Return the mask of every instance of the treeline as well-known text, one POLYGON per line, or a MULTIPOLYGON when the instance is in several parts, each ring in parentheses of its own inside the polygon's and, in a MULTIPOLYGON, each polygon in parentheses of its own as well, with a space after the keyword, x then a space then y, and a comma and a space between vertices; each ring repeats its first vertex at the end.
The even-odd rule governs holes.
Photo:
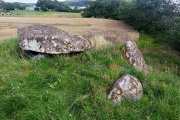
POLYGON ((5 2, 2 0, 0 0, 0 9, 1 9, 5 11, 13 10, 17 9, 20 10, 24 10, 25 8, 25 6, 17 2, 12 3, 6 2, 5 2))
POLYGON ((87 9, 84 14, 85 17, 106 18, 110 19, 121 20, 132 26, 136 29, 140 31, 142 31, 155 36, 159 42, 160 42, 172 47, 180 52, 180 8, 179 3, 175 3, 174 4, 172 0, 132 0, 132 2, 127 2, 127 0, 97 0, 90 3, 88 8, 87 9))
POLYGON ((36 6, 41 7, 41 10, 45 11, 52 10, 62 12, 70 12, 71 10, 71 9, 66 3, 57 1, 58 0, 38 0, 36 6))

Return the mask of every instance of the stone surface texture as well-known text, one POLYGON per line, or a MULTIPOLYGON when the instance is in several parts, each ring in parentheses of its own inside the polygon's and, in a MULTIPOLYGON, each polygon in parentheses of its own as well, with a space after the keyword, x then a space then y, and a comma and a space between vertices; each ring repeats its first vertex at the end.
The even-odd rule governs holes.
POLYGON ((19 42, 20 46, 23 50, 39 52, 42 53, 55 54, 70 53, 83 51, 88 50, 92 48, 92 42, 80 36, 74 35, 72 35, 65 31, 47 24, 39 24, 35 25, 22 27, 19 27, 17 30, 17 34, 19 38, 19 42))
POLYGON ((122 54, 125 59, 127 59, 129 63, 135 67, 135 69, 139 70, 145 73, 146 75, 148 72, 148 68, 146 64, 142 54, 138 48, 135 42, 131 41, 126 41, 125 44, 125 49, 124 49, 122 54))
POLYGON ((114 84, 107 97, 109 99, 114 101, 114 103, 118 103, 121 102, 123 97, 130 99, 137 100, 138 100, 142 97, 143 93, 143 89, 141 84, 139 80, 136 78, 132 76, 127 74, 127 75, 124 76, 117 80, 115 84, 114 84))

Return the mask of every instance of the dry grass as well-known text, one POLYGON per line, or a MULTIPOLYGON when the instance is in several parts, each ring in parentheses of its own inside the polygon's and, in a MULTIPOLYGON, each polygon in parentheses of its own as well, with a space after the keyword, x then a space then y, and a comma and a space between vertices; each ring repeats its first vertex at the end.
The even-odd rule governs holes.
POLYGON ((106 40, 105 40, 103 36, 96 36, 91 39, 93 41, 95 49, 98 50, 99 50, 99 49, 112 44, 112 43, 106 40))
POLYGON ((1 17, 0 22, 0 40, 4 39, 5 38, 12 37, 16 36, 16 31, 18 27, 28 25, 36 24, 41 23, 46 24, 50 24, 67 31, 71 33, 72 34, 77 34, 82 36, 88 39, 93 39, 97 36, 100 36, 107 41, 114 43, 124 42, 126 40, 130 40, 137 41, 139 37, 139 33, 127 25, 121 22, 114 20, 101 19, 87 18, 46 18, 20 17, 1 17))

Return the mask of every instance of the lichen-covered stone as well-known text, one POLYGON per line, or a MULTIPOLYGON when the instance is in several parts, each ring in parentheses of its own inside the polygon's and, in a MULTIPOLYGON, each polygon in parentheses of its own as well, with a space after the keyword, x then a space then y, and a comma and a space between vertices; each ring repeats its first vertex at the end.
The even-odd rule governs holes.
POLYGON ((139 80, 136 78, 132 76, 127 74, 127 75, 124 76, 117 80, 115 84, 114 84, 107 97, 107 98, 113 100, 115 104, 116 103, 117 103, 121 102, 123 97, 130 99, 137 100, 138 100, 142 97, 143 93, 143 89, 141 84, 139 80))
POLYGON ((123 53, 123 56, 127 59, 129 63, 135 67, 135 69, 139 70, 145 73, 148 73, 148 68, 145 62, 142 54, 139 50, 135 42, 131 41, 126 41, 125 44, 125 50, 124 48, 122 55, 123 53))
POLYGON ((42 24, 37 24, 37 25, 21 27, 17 29, 17 34, 19 38, 19 43, 21 48, 24 50, 39 52, 43 53, 56 54, 67 53, 78 52, 88 50, 92 48, 92 42, 80 36, 75 35, 71 35, 67 32, 58 28, 54 27, 50 25, 42 24))

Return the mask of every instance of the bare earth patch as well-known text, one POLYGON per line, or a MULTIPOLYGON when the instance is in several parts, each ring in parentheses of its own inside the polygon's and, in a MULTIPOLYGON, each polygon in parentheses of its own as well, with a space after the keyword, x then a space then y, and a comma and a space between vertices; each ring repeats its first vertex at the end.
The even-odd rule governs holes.
POLYGON ((15 37, 16 35, 17 28, 22 26, 36 24, 40 23, 45 24, 50 24, 54 26, 67 31, 71 33, 71 34, 75 34, 80 35, 88 39, 94 39, 94 37, 100 36, 104 38, 106 40, 115 43, 120 43, 128 40, 137 41, 139 38, 139 33, 132 28, 122 22, 114 20, 103 19, 87 18, 39 18, 13 17, 1 17, 0 22, 0 40, 2 40, 11 37, 15 37))

